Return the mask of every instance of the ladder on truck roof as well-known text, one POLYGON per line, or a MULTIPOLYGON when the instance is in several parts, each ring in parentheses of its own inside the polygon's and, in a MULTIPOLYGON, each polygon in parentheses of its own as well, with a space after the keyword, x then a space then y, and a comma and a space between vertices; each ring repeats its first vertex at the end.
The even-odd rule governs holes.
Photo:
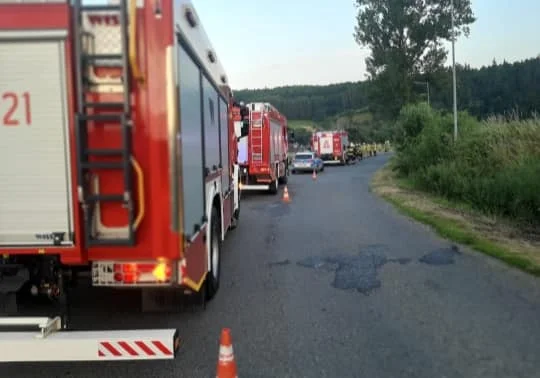
POLYGON ((262 162, 263 158, 263 116, 262 112, 255 113, 253 106, 249 114, 250 121, 249 122, 250 127, 249 134, 250 153, 252 162, 262 162), (252 116, 256 113, 258 118, 256 119, 252 116))
POLYGON ((76 68, 77 104, 76 124, 78 193, 84 212, 84 223, 85 241, 87 246, 107 245, 125 245, 130 246, 135 244, 135 223, 132 169, 133 160, 132 155, 131 80, 131 73, 128 58, 128 37, 129 39, 127 1, 121 1, 106 5, 83 5, 81 0, 74 0, 73 6, 74 52, 74 59, 76 68), (111 81, 104 80, 95 74, 95 67, 116 68, 122 76, 112 81, 112 86, 118 89, 114 92, 123 94, 120 102, 88 101, 88 94, 99 88, 111 86, 111 81), (115 148, 90 148, 89 143, 89 127, 106 124, 108 128, 116 126, 121 134, 121 144, 115 148), (107 230, 100 222, 100 207, 103 202, 121 203, 127 211, 128 224, 124 227, 107 230), (87 176, 101 170, 114 170, 122 174, 123 192, 112 194, 99 194, 99 175, 94 175, 90 183, 87 176), (98 24, 94 30, 89 31, 90 23, 98 24), (101 232, 97 229, 101 225, 101 232))

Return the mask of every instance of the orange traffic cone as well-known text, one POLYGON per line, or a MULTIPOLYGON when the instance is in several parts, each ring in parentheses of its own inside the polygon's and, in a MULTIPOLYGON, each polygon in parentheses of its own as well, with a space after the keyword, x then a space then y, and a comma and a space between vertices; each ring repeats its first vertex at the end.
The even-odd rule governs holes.
POLYGON ((313 172, 312 176, 313 180, 316 180, 317 178, 316 170, 313 170, 313 172))
POLYGON ((287 187, 286 185, 284 188, 283 194, 283 198, 282 198, 284 202, 288 203, 291 202, 291 199, 290 199, 287 187))
POLYGON ((231 333, 229 328, 224 328, 221 333, 219 353, 219 361, 218 359, 216 378, 237 378, 237 368, 234 356, 231 333))

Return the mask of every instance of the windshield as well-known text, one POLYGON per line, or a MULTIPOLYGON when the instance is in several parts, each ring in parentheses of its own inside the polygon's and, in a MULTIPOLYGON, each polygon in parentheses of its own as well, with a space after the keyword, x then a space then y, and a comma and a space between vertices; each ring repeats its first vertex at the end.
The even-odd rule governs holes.
POLYGON ((295 156, 295 160, 306 160, 313 159, 313 155, 311 154, 298 154, 295 156))

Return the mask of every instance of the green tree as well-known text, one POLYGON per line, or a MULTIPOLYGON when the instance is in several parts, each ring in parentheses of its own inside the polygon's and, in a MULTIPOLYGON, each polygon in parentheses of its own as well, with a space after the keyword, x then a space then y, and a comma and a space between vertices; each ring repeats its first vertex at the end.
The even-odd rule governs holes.
MULTIPOLYGON (((447 52, 443 46, 443 40, 450 40, 452 35, 451 20, 451 0, 355 0, 358 12, 354 36, 359 45, 370 48, 371 54, 366 60, 366 67, 371 83, 370 98, 374 103, 373 110, 377 113, 385 112, 387 116, 395 117, 403 105, 411 101, 414 93, 412 88, 415 77, 431 74, 441 67, 447 56, 447 52)), ((454 0, 455 32, 456 37, 462 34, 469 36, 469 25, 475 21, 470 0, 454 0)))

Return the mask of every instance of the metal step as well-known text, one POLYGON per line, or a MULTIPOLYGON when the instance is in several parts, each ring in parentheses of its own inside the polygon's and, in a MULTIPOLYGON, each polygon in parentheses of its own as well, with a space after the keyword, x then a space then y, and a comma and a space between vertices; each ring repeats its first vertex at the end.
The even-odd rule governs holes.
POLYGON ((86 197, 86 200, 92 202, 96 202, 100 201, 105 202, 126 202, 124 194, 101 194, 97 195, 90 195, 86 197))
POLYGON ((118 13, 122 9, 120 5, 83 5, 85 6, 81 6, 80 10, 82 11, 86 11, 90 12, 95 11, 93 12, 108 11, 118 11, 118 13))
POLYGON ((124 103, 118 102, 86 102, 85 104, 84 102, 84 107, 89 108, 122 108, 124 107, 124 103))
POLYGON ((119 162, 83 162, 81 163, 81 167, 87 169, 122 169, 125 167, 125 163, 121 161, 117 161, 119 162))
MULTIPOLYGON (((0 325, 9 332, 0 332, 0 363, 21 362, 58 362, 103 361, 166 360, 174 359, 178 350, 179 340, 177 329, 134 329, 95 331, 66 331, 62 329, 62 323, 59 315, 53 318, 45 317, 0 317, 0 325)), ((45 370, 47 365, 42 365, 45 370)))
POLYGON ((84 153, 88 156, 99 156, 106 157, 119 156, 123 156, 124 152, 122 149, 87 149, 84 153))
POLYGON ((81 57, 85 60, 92 62, 103 60, 123 60, 124 56, 121 54, 86 54, 81 57))
POLYGON ((124 120, 125 118, 124 114, 119 113, 117 114, 79 114, 78 116, 78 120, 81 121, 113 121, 120 122, 124 120))

